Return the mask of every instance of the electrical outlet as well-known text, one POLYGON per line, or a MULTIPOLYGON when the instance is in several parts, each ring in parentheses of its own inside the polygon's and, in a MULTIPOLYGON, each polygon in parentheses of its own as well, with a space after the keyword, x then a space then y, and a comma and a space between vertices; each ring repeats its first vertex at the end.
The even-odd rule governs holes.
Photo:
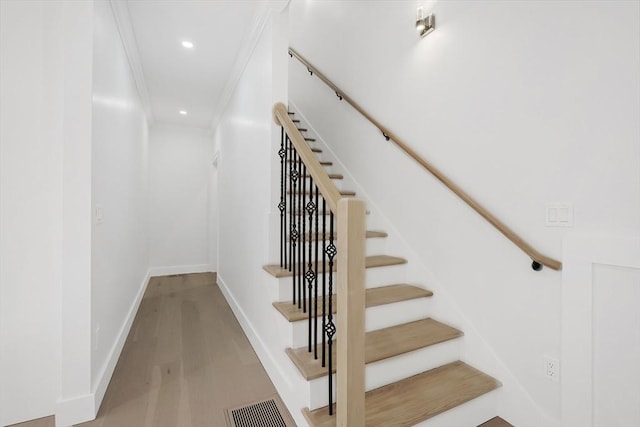
POLYGON ((555 382, 559 382, 560 378, 560 360, 549 356, 544 356, 544 376, 548 379, 555 382))

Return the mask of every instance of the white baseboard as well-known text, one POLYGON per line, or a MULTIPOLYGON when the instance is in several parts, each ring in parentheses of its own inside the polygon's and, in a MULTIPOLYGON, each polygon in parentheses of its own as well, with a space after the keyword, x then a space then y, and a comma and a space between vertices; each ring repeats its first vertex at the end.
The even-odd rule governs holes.
POLYGON ((266 344, 260 337, 242 308, 238 304, 233 295, 221 276, 217 274, 217 284, 225 297, 234 314, 271 380, 283 401, 288 408, 291 415, 299 426, 307 426, 300 410, 303 407, 292 401, 292 393, 295 395, 294 385, 291 380, 289 375, 284 371, 266 344))
POLYGON ((71 427, 75 424, 86 422, 95 419, 97 411, 95 404, 94 394, 93 393, 62 401, 58 401, 56 405, 55 422, 55 427, 71 427))
POLYGON ((151 274, 150 269, 140 285, 137 295, 130 308, 125 322, 120 329, 116 342, 112 346, 107 362, 100 373, 93 392, 95 403, 96 416, 100 407, 110 381, 132 325, 147 287, 151 274))
POLYGON ((279 381, 291 388, 291 384, 286 375, 281 370, 279 366, 268 347, 260 337, 244 312, 240 307, 221 277, 217 274, 217 283, 250 342, 273 381, 272 372, 279 381))
POLYGON ((198 265, 191 265, 169 266, 163 266, 151 267, 149 271, 151 277, 163 276, 170 275, 180 274, 199 273, 206 273, 216 271, 211 264, 200 264, 198 265))
POLYGON ((118 361, 141 302, 151 275, 149 270, 141 283, 137 294, 128 312, 127 317, 119 332, 118 336, 111 349, 108 358, 101 371, 96 382, 92 393, 87 395, 76 398, 58 402, 55 415, 56 427, 66 427, 95 419, 118 361))

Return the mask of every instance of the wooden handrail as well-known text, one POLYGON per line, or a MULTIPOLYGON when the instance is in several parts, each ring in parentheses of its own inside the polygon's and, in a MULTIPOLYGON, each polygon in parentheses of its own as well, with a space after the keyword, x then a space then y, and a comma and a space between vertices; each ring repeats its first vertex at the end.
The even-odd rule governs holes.
POLYGON ((273 108, 273 117, 277 125, 282 126, 289 137, 307 169, 308 174, 312 177, 315 184, 328 204, 332 212, 337 213, 338 209, 338 202, 342 197, 339 191, 327 173, 314 154, 302 135, 289 116, 287 108, 283 103, 276 103, 273 108))
POLYGON ((533 268, 537 270, 539 266, 543 265, 555 270, 562 270, 562 262, 540 253, 515 232, 503 223, 446 176, 438 169, 415 151, 390 130, 375 119, 342 90, 333 83, 327 77, 292 48, 289 48, 289 54, 305 65, 310 73, 314 74, 335 92, 337 96, 347 102, 377 128, 381 131, 385 139, 394 143, 459 197, 531 258, 533 262, 533 268))

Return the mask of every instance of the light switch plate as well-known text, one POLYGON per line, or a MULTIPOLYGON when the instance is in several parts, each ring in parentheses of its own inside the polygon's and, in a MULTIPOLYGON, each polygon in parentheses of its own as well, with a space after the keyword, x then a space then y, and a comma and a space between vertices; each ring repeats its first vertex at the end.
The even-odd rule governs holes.
POLYGON ((545 226, 549 227, 573 227, 573 208, 571 203, 556 203, 554 204, 547 204, 546 207, 545 226))
POLYGON ((95 220, 96 224, 102 224, 104 221, 103 210, 102 206, 98 205, 96 205, 95 208, 95 220))

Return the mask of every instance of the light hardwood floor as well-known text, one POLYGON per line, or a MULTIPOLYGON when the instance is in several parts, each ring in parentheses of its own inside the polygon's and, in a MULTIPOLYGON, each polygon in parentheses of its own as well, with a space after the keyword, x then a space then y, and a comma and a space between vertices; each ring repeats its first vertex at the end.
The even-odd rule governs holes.
MULTIPOLYGON (((224 409, 271 397, 277 393, 217 285, 214 273, 171 276, 152 278, 146 291, 96 420, 78 425, 84 427, 226 427, 224 409)), ((53 421, 52 417, 18 425, 22 427, 53 427, 53 421)))

